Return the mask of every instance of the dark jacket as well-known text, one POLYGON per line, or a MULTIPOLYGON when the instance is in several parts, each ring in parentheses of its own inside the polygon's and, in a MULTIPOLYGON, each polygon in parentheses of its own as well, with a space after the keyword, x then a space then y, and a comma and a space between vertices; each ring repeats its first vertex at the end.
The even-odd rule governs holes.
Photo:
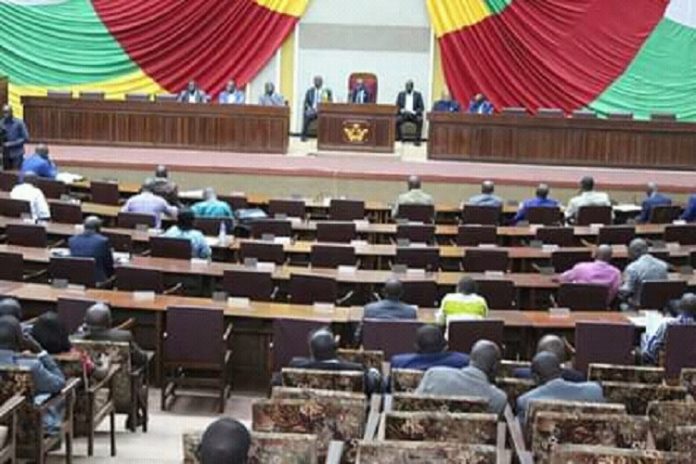
MULTIPOLYGON (((306 91, 304 102, 304 112, 314 111, 314 106, 316 94, 316 88, 313 86, 306 91)), ((327 89, 323 88, 319 88, 319 101, 316 103, 321 103, 322 99, 322 96, 326 94, 328 101, 332 100, 331 92, 327 89)))
POLYGON ((417 313, 415 308, 402 302, 388 299, 383 299, 383 300, 371 303, 365 306, 363 319, 382 319, 387 320, 410 319, 417 319, 417 313))
POLYGON ((94 258, 95 262, 95 277, 97 282, 104 282, 112 275, 114 271, 112 251, 112 247, 109 239, 101 234, 87 232, 71 237, 68 242, 71 256, 75 257, 94 258))
MULTIPOLYGON (((562 368, 561 378, 570 382, 583 382, 586 380, 585 375, 581 372, 574 369, 566 368, 562 368)), ((513 370, 513 377, 517 378, 528 379, 533 379, 531 368, 527 367, 521 367, 513 370)))
MULTIPOLYGON (((413 106, 414 113, 418 115, 422 114, 425 108, 424 103, 422 96, 420 92, 414 90, 413 93, 414 97, 413 106)), ((399 111, 405 108, 406 100, 406 93, 407 92, 403 91, 398 94, 397 100, 397 104, 399 111)))
POLYGON ((448 352, 420 354, 422 353, 411 353, 399 354, 392 357, 390 363, 391 369, 407 369, 426 370, 432 367, 448 367, 461 369, 469 365, 469 356, 463 353, 446 351, 448 352))
POLYGON ((651 212, 653 207, 658 206, 669 206, 672 204, 672 200, 668 197, 658 192, 648 197, 642 202, 642 209, 640 217, 638 222, 644 223, 648 222, 650 218, 651 212))
MULTIPOLYGON (((360 89, 360 88, 356 86, 351 90, 349 98, 350 103, 358 103, 358 93, 360 89)), ((362 89, 364 92, 364 102, 362 103, 369 103, 372 101, 371 98, 372 97, 367 87, 363 86, 362 89)))
POLYGON ((309 358, 299 357, 295 357, 289 362, 289 367, 293 368, 332 371, 359 371, 364 373, 364 385, 366 394, 371 394, 381 390, 381 385, 382 379, 380 373, 374 369, 367 369, 361 364, 346 361, 339 359, 320 361, 309 358))

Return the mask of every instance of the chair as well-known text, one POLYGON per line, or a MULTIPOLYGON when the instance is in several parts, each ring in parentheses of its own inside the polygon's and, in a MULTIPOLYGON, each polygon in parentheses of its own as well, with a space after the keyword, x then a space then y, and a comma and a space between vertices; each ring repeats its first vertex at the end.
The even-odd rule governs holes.
POLYGON ((151 214, 147 214, 124 212, 119 212, 117 216, 117 223, 118 227, 123 228, 135 229, 141 227, 154 228, 156 225, 156 217, 151 214))
POLYGON ((590 110, 574 110, 571 114, 572 117, 576 119, 597 119, 597 114, 594 112, 590 110))
POLYGON ((316 222, 317 241, 322 242, 334 242, 349 243, 357 238, 356 224, 352 222, 322 222, 316 222))
POLYGON ((485 299, 489 308, 495 310, 505 310, 514 309, 518 307, 516 300, 516 289, 513 281, 507 280, 477 279, 476 282, 478 289, 477 293, 485 299))
POLYGON ((679 299, 687 290, 687 282, 680 280, 656 280, 652 281, 643 281, 640 288, 640 308, 645 309, 652 309, 661 310, 666 307, 670 301, 679 299))
POLYGON ((675 440, 678 427, 691 426, 696 426, 696 406, 693 402, 671 401, 655 401, 648 404, 647 414, 649 421, 651 431, 655 440, 656 448, 660 450, 675 450, 675 440))
POLYGON ((29 224, 11 223, 6 225, 7 243, 13 245, 44 248, 48 247, 48 238, 45 226, 41 225, 29 224))
POLYGON ((402 283, 403 293, 400 299, 405 303, 425 308, 432 308, 437 307, 438 295, 438 289, 437 282, 430 280, 419 281, 403 280, 402 283))
POLYGON ((4 463, 8 462, 12 463, 16 463, 16 445, 17 423, 17 416, 18 410, 23 404, 25 399, 21 394, 17 394, 4 400, 0 405, 0 425, 0 434, 5 439, 0 441, 0 463, 4 463))
POLYGON ((601 244, 616 245, 627 245, 634 239, 636 234, 634 226, 606 226, 600 228, 598 234, 596 243, 599 245, 601 244))
POLYGON ((254 238, 259 239, 266 235, 270 235, 284 237, 290 237, 293 235, 292 228, 292 224, 289 220, 267 219, 258 219, 251 222, 251 236, 254 238))
POLYGON ((615 112, 613 113, 609 113, 606 115, 607 119, 614 120, 633 120, 634 116, 633 113, 629 112, 615 112))
POLYGON ((450 350, 465 353, 469 353, 474 344, 479 340, 483 339, 492 341, 502 348, 503 342, 504 322, 501 320, 495 320, 488 319, 484 320, 453 320, 448 325, 448 342, 450 350))
POLYGON ((577 264, 583 262, 587 262, 592 260, 592 254, 591 250, 558 250, 551 253, 551 264, 556 273, 562 273, 572 268, 577 264))
POLYGON ((5 280, 18 282, 22 282, 24 279, 24 262, 22 253, 4 252, 0 252, 0 280, 5 280))
POLYGON ((628 414, 633 415, 645 416, 649 403, 653 401, 685 401, 687 394, 686 388, 682 386, 674 386, 659 384, 646 384, 623 382, 612 382, 606 381, 601 383, 605 398, 608 402, 615 403, 624 404, 628 414))
POLYGON ((462 224, 494 225, 495 226, 499 225, 502 213, 502 207, 476 205, 464 204, 462 211, 462 216, 461 220, 462 224))
POLYGON ((688 453, 680 453, 659 451, 647 449, 630 449, 591 445, 577 445, 565 444, 551 448, 550 459, 551 464, 579 463, 598 462, 604 463, 647 464, 671 463, 678 464, 687 464, 691 458, 688 453))
POLYGON ((329 218, 334 221, 344 221, 363 220, 365 217, 365 202, 361 200, 331 199, 329 206, 329 218))
POLYGON ((44 194, 47 199, 60 199, 64 195, 68 194, 68 189, 66 184, 62 182, 56 180, 44 178, 37 177, 35 180, 35 186, 41 190, 44 194))
POLYGON ((154 98, 156 103, 176 103, 179 97, 175 94, 170 94, 166 93, 164 94, 155 94, 154 98))
POLYGON ((497 244, 497 229, 495 225, 458 225, 456 242, 457 246, 478 246, 481 244, 497 244))
POLYGON ((335 279, 328 277, 308 275, 291 274, 289 285, 289 295, 290 301, 294 304, 311 305, 317 302, 334 304, 338 303, 338 285, 335 279))
POLYGON ((51 257, 48 268, 51 279, 63 279, 72 284, 78 285, 82 285, 89 288, 93 288, 97 286, 96 277, 96 267, 95 260, 91 258, 63 257, 51 257))
POLYGON ((529 114, 526 108, 524 107, 504 107, 501 111, 502 114, 507 116, 511 116, 520 117, 528 116, 529 114))
POLYGON ((672 325, 667 328, 665 347, 665 365, 666 377, 669 379, 679 378, 680 373, 683 368, 691 368, 696 367, 696 350, 694 346, 694 337, 696 334, 696 326, 684 325, 672 325))
POLYGON ((127 266, 118 266, 115 270, 115 277, 116 287, 121 291, 152 291, 158 294, 165 293, 164 279, 162 272, 156 269, 150 269, 127 266))
POLYGON ((107 231, 103 230, 102 234, 107 237, 110 241, 114 251, 121 252, 132 253, 133 249, 133 240, 131 235, 127 234, 107 231))
POLYGON ((268 210, 271 217, 278 215, 284 215, 290 217, 295 217, 304 218, 306 213, 306 208, 304 200, 280 199, 270 199, 268 205, 268 210))
POLYGON ((9 171, 2 171, 0 174, 0 191, 10 192, 19 182, 19 177, 18 173, 9 171))
POLYGON ((229 348, 232 326, 225 327, 223 311, 207 308, 181 307, 169 307, 166 312, 165 335, 162 348, 162 367, 163 383, 161 397, 161 409, 167 411, 169 398, 176 399, 176 390, 179 385, 191 386, 193 385, 216 387, 219 402, 218 411, 222 414, 231 388, 230 368, 231 352, 229 348), (200 343, 199 337, 191 337, 191 334, 205 334, 206 343, 200 343), (203 373, 212 375, 204 378, 194 376, 203 373))
POLYGON ((588 380, 602 382, 606 381, 657 384, 662 384, 665 378, 665 371, 663 367, 641 366, 630 366, 593 363, 589 365, 588 380))
POLYGON ((682 212, 681 206, 675 205, 660 205, 652 207, 650 214, 648 222, 652 224, 670 224, 681 216, 682 212))
POLYGON ((556 108, 538 108, 536 114, 537 117, 553 117, 560 118, 564 117, 564 113, 562 109, 556 108))
POLYGON ((83 91, 79 92, 79 99, 90 100, 104 100, 105 98, 105 92, 101 91, 83 91))
POLYGON ((481 413, 472 413, 468 414, 458 413, 428 412, 388 412, 384 413, 385 429, 384 439, 388 441, 394 440, 444 442, 452 442, 464 444, 473 444, 496 445, 497 441, 497 419, 495 414, 481 413))
POLYGON ((349 76, 348 83, 348 93, 350 94, 356 85, 358 79, 362 79, 366 89, 368 90, 370 98, 367 103, 377 103, 378 87, 378 80, 377 76, 373 73, 365 72, 354 72, 349 76))
POLYGON ((472 445, 448 442, 404 441, 388 440, 390 441, 359 441, 358 446, 357 462, 364 464, 382 464, 386 462, 396 462, 400 463, 413 462, 425 463, 429 462, 468 463, 496 463, 498 451, 495 446, 485 445, 472 445))
POLYGON ((535 238, 545 244, 556 245, 560 247, 571 247, 575 245, 576 241, 573 227, 550 227, 548 226, 539 228, 536 233, 535 238))
POLYGON ((218 195, 218 199, 227 203, 233 210, 244 209, 248 207, 248 201, 246 196, 242 194, 233 194, 229 195, 218 195))
POLYGON ((71 99, 72 97, 72 91, 56 91, 50 90, 48 91, 47 92, 47 97, 50 98, 67 99, 71 99))
POLYGON ((363 365, 365 369, 373 368, 378 371, 382 371, 383 366, 385 359, 384 352, 377 350, 352 349, 345 348, 336 350, 338 358, 348 362, 354 362, 363 365))
POLYGON ((568 308, 572 311, 603 311, 607 310, 607 305, 609 289, 606 285, 575 283, 562 283, 558 291, 557 302, 559 307, 568 308))
POLYGON ((433 223, 435 215, 435 209, 434 205, 422 204, 399 204, 396 218, 403 219, 413 222, 419 222, 427 224, 433 223))
POLYGON ((429 224, 397 224, 396 240, 405 239, 411 242, 432 244, 435 240, 435 225, 429 224))
POLYGON ((157 236, 152 236, 149 241, 152 257, 167 258, 191 260, 192 255, 192 249, 190 240, 186 239, 157 236))
POLYGON ((331 371, 311 369, 302 369, 285 367, 281 369, 282 384, 285 387, 320 390, 327 390, 347 392, 362 393, 365 391, 364 382, 364 373, 362 370, 358 371, 331 371))
POLYGON ((240 242, 239 254, 242 262, 248 258, 256 259, 261 262, 271 262, 280 265, 284 264, 286 260, 284 249, 282 244, 248 241, 240 242))
POLYGON ((353 246, 347 245, 326 245, 316 244, 311 246, 310 261, 311 267, 324 268, 336 268, 339 266, 356 266, 357 260, 355 250, 353 246))
POLYGON ((440 265, 440 251, 439 247, 420 246, 410 246, 406 247, 396 247, 395 264, 405 265, 410 268, 423 269, 433 272, 438 270, 440 265))
POLYGON ((594 224, 599 224, 608 225, 612 224, 613 218, 612 206, 583 206, 578 209, 576 225, 581 226, 588 226, 594 224))
POLYGON ((676 121, 678 116, 674 113, 670 113, 658 112, 656 113, 651 113, 650 118, 652 121, 671 122, 676 121))
POLYGON ((128 93, 124 96, 126 101, 137 102, 147 102, 151 101, 151 95, 146 93, 128 93))
POLYGON ((83 217, 80 205, 75 203, 51 200, 49 201, 49 205, 52 221, 54 222, 66 224, 81 224, 83 217))
POLYGON ((379 350, 383 351, 386 359, 389 359, 396 354, 413 352, 416 339, 416 332, 424 323, 417 321, 399 321, 377 320, 368 319, 364 321, 362 336, 363 348, 367 350, 379 350))
POLYGON ((118 205, 120 202, 120 196, 118 183, 111 181, 97 181, 91 180, 90 185, 91 201, 95 203, 113 205, 118 205))
POLYGON ((223 275, 222 284, 222 289, 232 297, 247 298, 254 301, 271 301, 275 298, 278 289, 274 285, 271 273, 251 270, 225 270, 223 275))
POLYGON ((56 310, 60 321, 68 333, 75 333, 83 323, 86 312, 92 306, 97 303, 97 300, 68 298, 59 297, 57 301, 56 310))
POLYGON ((575 346, 576 350, 575 367, 579 372, 586 372, 589 365, 595 363, 602 364, 633 365, 633 351, 635 332, 635 327, 630 324, 619 324, 595 322, 577 322, 575 333, 575 346))
POLYGON ((470 396, 444 396, 406 392, 394 392, 392 395, 391 407, 389 410, 393 411, 414 412, 422 411, 456 413, 486 413, 488 408, 488 400, 482 397, 470 396))
POLYGON ((18 200, 10 198, 4 198, 0 197, 0 215, 10 217, 20 218, 23 215, 27 215, 31 214, 31 211, 29 202, 22 200, 18 200))
POLYGON ((327 324, 319 321, 287 319, 278 318, 272 321, 273 331, 271 349, 272 360, 271 364, 273 372, 280 372, 281 368, 288 366, 291 360, 296 357, 309 357, 308 339, 311 333, 326 326, 327 324))
POLYGON ((463 259, 463 267, 466 272, 479 272, 494 271, 507 272, 509 265, 509 259, 508 252, 504 250, 474 249, 467 249, 463 259))
POLYGON ((392 393, 402 392, 407 393, 415 392, 421 381, 426 371, 411 369, 392 369, 390 373, 391 385, 390 385, 392 393))
POLYGON ((682 245, 696 245, 696 224, 689 224, 687 225, 666 225, 664 233, 664 241, 668 243, 676 242, 682 245))
POLYGON ((531 224, 540 224, 546 226, 551 226, 561 224, 563 220, 563 216, 560 207, 555 206, 553 207, 534 206, 527 209, 526 216, 526 220, 531 224))
POLYGON ((230 234, 233 229, 233 222, 232 218, 223 218, 197 217, 194 221, 194 228, 200 230, 204 235, 209 236, 218 236, 220 232, 221 224, 225 222, 226 229, 230 234))

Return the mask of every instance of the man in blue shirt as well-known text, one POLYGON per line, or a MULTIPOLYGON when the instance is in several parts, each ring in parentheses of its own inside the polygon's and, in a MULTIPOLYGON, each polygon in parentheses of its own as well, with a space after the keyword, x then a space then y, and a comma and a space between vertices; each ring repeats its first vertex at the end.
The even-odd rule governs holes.
POLYGON ((548 198, 550 190, 548 184, 541 184, 537 187, 535 198, 529 199, 522 202, 514 219, 515 224, 520 221, 526 220, 528 210, 532 207, 556 207, 560 204, 557 200, 548 198))
POLYGON ((493 113, 494 108, 491 102, 487 100, 484 94, 478 93, 471 100, 468 108, 468 112, 474 114, 481 114, 488 115, 493 113))
POLYGON ((460 112, 460 104, 456 100, 452 99, 451 95, 447 89, 443 90, 441 95, 441 99, 436 102, 433 106, 433 112, 460 112))
POLYGON ((22 120, 14 117, 12 108, 9 104, 3 106, 2 132, 4 132, 5 139, 3 145, 3 166, 5 170, 19 170, 22 164, 24 153, 24 144, 29 140, 29 135, 26 126, 22 120))
POLYGON ((639 219, 639 223, 647 223, 650 219, 652 208, 656 206, 669 206, 672 204, 672 200, 668 197, 660 193, 656 183, 652 182, 647 184, 646 198, 642 203, 642 210, 639 219))
POLYGON ((48 146, 43 143, 36 146, 35 153, 23 160, 21 168, 21 173, 34 172, 39 178, 55 179, 57 172, 57 168, 54 162, 50 159, 48 146))
POLYGON ((180 211, 177 217, 177 225, 171 226, 163 235, 164 237, 184 239, 188 239, 191 244, 191 248, 192 258, 205 259, 210 258, 212 254, 211 249, 201 231, 194 229, 194 221, 195 217, 193 212, 189 209, 185 209, 180 211))
POLYGON ((495 188, 494 182, 490 180, 487 180, 481 183, 481 193, 473 196, 469 198, 466 204, 480 206, 502 207, 503 203, 503 199, 500 197, 494 194, 495 188))
POLYGON ((230 205, 226 202, 219 200, 214 189, 209 187, 204 190, 203 194, 204 200, 194 204, 191 208, 196 217, 213 218, 232 218, 233 214, 230 205))
POLYGON ((232 78, 228 83, 225 89, 219 94, 218 99, 219 104, 245 104, 245 94, 242 90, 237 88, 235 81, 232 78))
POLYGON ((660 353, 664 350, 667 332, 668 327, 672 325, 692 325, 696 324, 696 294, 692 293, 688 293, 683 295, 679 302, 678 307, 679 315, 674 319, 671 318, 663 322, 652 336, 648 338, 647 342, 642 354, 644 362, 651 364, 658 364, 660 353))
POLYGON ((690 197, 687 205, 680 219, 688 222, 692 222, 696 221, 696 194, 690 197))
POLYGON ((434 366, 447 367, 459 369, 468 366, 469 362, 469 356, 463 353, 447 351, 447 343, 442 332, 441 328, 435 325, 424 325, 418 329, 416 337, 416 353, 409 353, 396 355, 391 358, 390 364, 392 369, 407 369, 426 370, 434 366))

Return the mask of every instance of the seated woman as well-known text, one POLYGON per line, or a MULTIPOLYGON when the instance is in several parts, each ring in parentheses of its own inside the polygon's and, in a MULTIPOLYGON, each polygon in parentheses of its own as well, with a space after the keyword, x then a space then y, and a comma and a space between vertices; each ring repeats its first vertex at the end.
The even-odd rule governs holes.
POLYGON ((184 209, 179 212, 177 219, 177 225, 172 226, 165 232, 164 237, 187 239, 191 242, 192 258, 208 259, 211 255, 211 249, 206 240, 205 236, 198 230, 194 229, 194 221, 195 217, 193 211, 189 209, 184 209))

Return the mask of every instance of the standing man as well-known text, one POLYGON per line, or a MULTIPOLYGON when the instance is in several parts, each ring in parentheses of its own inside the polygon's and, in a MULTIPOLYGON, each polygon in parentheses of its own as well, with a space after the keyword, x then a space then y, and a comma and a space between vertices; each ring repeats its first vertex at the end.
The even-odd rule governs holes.
POLYGON ((57 172, 57 168, 54 162, 50 159, 48 146, 42 142, 35 148, 35 153, 24 160, 21 167, 21 172, 25 173, 30 171, 35 173, 39 178, 55 179, 57 172))
POLYGON ((450 93, 447 89, 443 89, 441 96, 441 99, 436 102, 433 106, 433 112, 460 112, 460 103, 453 99, 450 93))
POLYGON ((421 137, 423 122, 424 102, 421 93, 414 90, 414 84, 412 80, 408 80, 405 85, 405 90, 399 93, 397 99, 398 114, 397 119, 397 141, 403 141, 402 127, 404 123, 414 123, 416 127, 416 132, 415 145, 420 146, 421 137))
POLYGON ((24 155, 24 144, 29 140, 29 135, 26 126, 22 120, 14 117, 11 105, 3 105, 3 118, 0 132, 4 132, 3 151, 3 168, 6 170, 19 170, 22 164, 24 155))
POLYGON ((266 106, 285 106, 285 100, 281 94, 275 92, 275 85, 271 82, 267 82, 264 87, 264 94, 260 96, 259 101, 259 105, 266 106))
POLYGON ((306 91, 304 102, 304 115, 301 139, 302 141, 306 141, 310 123, 318 118, 318 104, 321 102, 332 102, 332 95, 330 89, 323 89, 323 78, 320 76, 315 76, 313 81, 314 85, 306 91))
POLYGON ((494 108, 491 102, 486 98, 484 94, 478 92, 472 99, 469 104, 468 113, 475 114, 481 114, 488 115, 493 113, 494 108))
POLYGON ((176 183, 169 178, 167 166, 159 165, 156 168, 154 177, 148 181, 152 183, 152 190, 154 194, 160 196, 173 206, 180 206, 181 203, 178 197, 178 187, 176 183))
POLYGON ((82 233, 71 237, 68 241, 71 256, 76 257, 93 258, 95 261, 95 278, 96 282, 100 283, 104 282, 112 276, 114 272, 113 255, 112 247, 109 238, 100 233, 102 224, 100 219, 95 216, 89 216, 84 221, 82 233))
POLYGON ((245 94, 242 90, 237 88, 235 80, 230 79, 227 84, 224 90, 219 94, 218 99, 218 104, 245 104, 245 94))
POLYGON ((187 85, 187 87, 179 94, 177 99, 179 102, 190 103, 207 103, 209 100, 207 94, 202 90, 198 86, 195 81, 191 80, 187 85))
POLYGON ((350 93, 349 99, 349 103, 358 104, 363 104, 371 102, 371 96, 362 78, 358 78, 355 85, 350 93))

